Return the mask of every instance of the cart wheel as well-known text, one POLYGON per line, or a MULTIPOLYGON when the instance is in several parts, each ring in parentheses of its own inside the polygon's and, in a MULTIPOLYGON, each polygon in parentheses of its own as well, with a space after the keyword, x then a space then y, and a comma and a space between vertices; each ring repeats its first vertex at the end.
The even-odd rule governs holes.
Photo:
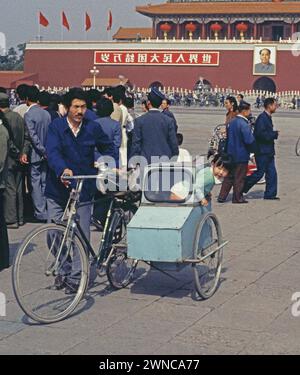
POLYGON ((193 264, 193 269, 195 281, 195 287, 197 292, 202 299, 208 299, 215 293, 218 287, 222 267, 223 249, 218 250, 218 247, 223 244, 221 229, 218 219, 213 213, 207 213, 203 218, 200 223, 197 230, 194 242, 194 248, 193 253, 194 259, 199 259, 201 262, 193 264))
POLYGON ((297 156, 300 156, 300 137, 299 137, 296 144, 295 151, 297 156))
POLYGON ((128 286, 132 280, 133 275, 136 269, 138 262, 137 260, 129 259, 127 256, 127 248, 120 248, 116 247, 114 252, 109 261, 106 269, 107 275, 109 282, 113 288, 118 289, 122 289, 128 286))

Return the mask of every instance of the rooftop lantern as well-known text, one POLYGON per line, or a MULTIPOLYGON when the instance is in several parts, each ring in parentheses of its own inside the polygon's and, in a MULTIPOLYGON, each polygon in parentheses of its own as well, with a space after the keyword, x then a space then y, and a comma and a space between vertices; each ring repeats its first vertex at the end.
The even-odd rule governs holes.
POLYGON ((164 35, 164 39, 167 40, 168 36, 169 31, 170 32, 172 28, 170 24, 166 22, 160 25, 160 30, 163 31, 164 35))
POLYGON ((236 26, 237 30, 240 32, 240 36, 241 40, 244 40, 244 34, 248 29, 248 25, 243 22, 242 22, 236 25, 238 26, 236 26))
POLYGON ((193 37, 193 34, 196 30, 197 27, 196 26, 193 22, 191 22, 185 25, 185 29, 189 32, 189 37, 191 41, 193 37))
POLYGON ((217 41, 218 37, 218 33, 222 30, 222 26, 217 22, 216 22, 210 26, 210 28, 214 33, 215 38, 217 41))

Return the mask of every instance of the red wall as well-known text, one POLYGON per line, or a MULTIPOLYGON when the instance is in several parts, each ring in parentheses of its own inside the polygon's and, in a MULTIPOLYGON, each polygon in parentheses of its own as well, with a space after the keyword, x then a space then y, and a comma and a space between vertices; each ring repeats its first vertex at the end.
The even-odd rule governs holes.
MULTIPOLYGON (((157 67, 149 66, 98 66, 100 73, 99 77, 108 78, 115 78, 121 74, 127 77, 134 84, 138 87, 147 87, 154 81, 161 81, 165 86, 185 88, 191 89, 199 78, 201 76, 210 81, 213 86, 217 86, 221 88, 230 87, 237 90, 245 90, 253 88, 253 83, 261 76, 253 76, 252 72, 253 66, 253 51, 220 51, 220 67, 175 67, 161 66, 157 67)), ((94 51, 78 50, 27 50, 25 56, 25 72, 38 73, 40 83, 44 85, 55 86, 80 86, 83 81, 90 76, 89 70, 93 67, 94 57, 94 51)), ((290 51, 277 51, 277 75, 269 77, 274 80, 277 87, 277 91, 294 90, 300 90, 300 76, 299 72, 300 64, 300 57, 294 57, 290 51)))

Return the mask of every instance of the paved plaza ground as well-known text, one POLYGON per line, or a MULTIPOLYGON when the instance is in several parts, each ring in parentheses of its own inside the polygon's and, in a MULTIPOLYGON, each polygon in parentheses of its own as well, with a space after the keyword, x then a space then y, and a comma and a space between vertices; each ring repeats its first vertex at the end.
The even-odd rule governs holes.
MULTIPOLYGON (((15 301, 11 285, 11 269, 0 273, 0 291, 5 293, 7 298, 7 316, 0 319, 0 354, 203 354, 300 354, 300 319, 291 315, 292 295, 300 290, 300 178, 299 174, 300 158, 295 156, 295 143, 300 131, 300 115, 281 112, 274 117, 275 127, 281 131, 277 149, 277 161, 279 176, 279 188, 280 201, 262 201, 263 186, 259 185, 248 195, 249 205, 233 205, 229 202, 223 205, 216 203, 217 187, 213 194, 213 210, 220 219, 225 237, 230 242, 226 249, 220 288, 212 298, 206 301, 197 301, 193 296, 193 282, 191 268, 177 275, 180 281, 174 281, 156 271, 146 272, 146 267, 140 266, 138 279, 125 290, 114 292, 109 289, 105 278, 97 280, 97 285, 91 290, 74 315, 67 320, 50 326, 42 326, 29 323, 15 301)), ((215 125, 222 123, 223 111, 178 109, 177 114, 179 126, 185 138, 184 147, 194 154, 206 154, 207 142, 215 125)), ((21 229, 9 232, 12 253, 16 250, 25 235, 34 228, 34 224, 28 224, 21 229)))

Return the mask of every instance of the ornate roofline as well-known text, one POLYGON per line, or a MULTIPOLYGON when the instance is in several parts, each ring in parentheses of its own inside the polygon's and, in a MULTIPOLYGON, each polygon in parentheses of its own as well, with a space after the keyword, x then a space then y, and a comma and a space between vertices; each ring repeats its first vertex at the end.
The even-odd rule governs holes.
POLYGON ((286 1, 284 2, 205 2, 197 3, 193 2, 189 3, 166 3, 158 5, 153 5, 137 6, 135 10, 139 13, 152 18, 158 16, 165 16, 170 15, 185 16, 202 15, 200 16, 223 15, 256 14, 288 15, 293 14, 300 15, 300 2, 290 1, 286 1))

